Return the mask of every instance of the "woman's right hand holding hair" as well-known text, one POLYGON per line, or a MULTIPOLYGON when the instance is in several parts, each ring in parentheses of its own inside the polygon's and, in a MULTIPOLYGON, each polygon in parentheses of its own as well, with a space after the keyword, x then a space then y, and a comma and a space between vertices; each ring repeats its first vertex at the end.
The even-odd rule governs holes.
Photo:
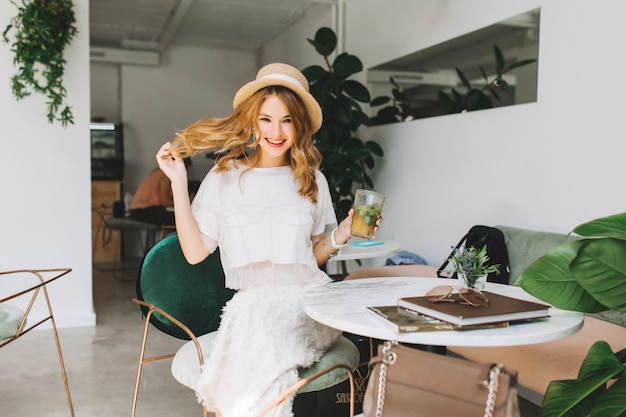
POLYGON ((187 186, 187 170, 184 163, 184 160, 172 151, 172 144, 169 142, 163 144, 155 156, 159 167, 170 180, 174 184, 187 186))
POLYGON ((203 244, 198 226, 192 214, 191 205, 188 190, 188 183, 187 170, 185 166, 183 158, 172 151, 172 144, 168 142, 161 147, 156 155, 156 159, 159 167, 170 180, 173 194, 176 229, 184 256, 190 264, 197 264, 207 257, 214 248, 210 250, 203 244))

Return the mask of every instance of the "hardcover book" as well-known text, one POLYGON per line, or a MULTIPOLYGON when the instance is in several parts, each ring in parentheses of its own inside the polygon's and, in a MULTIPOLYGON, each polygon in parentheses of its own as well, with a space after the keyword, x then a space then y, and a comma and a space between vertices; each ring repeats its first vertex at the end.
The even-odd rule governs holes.
POLYGON ((489 299, 489 307, 478 307, 463 303, 458 294, 451 294, 457 302, 429 302, 424 296, 412 297, 403 297, 398 300, 398 305, 407 309, 450 323, 462 326, 468 325, 501 322, 509 322, 539 318, 549 317, 549 305, 519 299, 490 292, 485 291, 481 292, 489 299))
POLYGON ((484 324, 464 326, 460 326, 423 315, 411 310, 408 310, 402 307, 393 305, 389 306, 368 306, 367 309, 371 312, 389 327, 398 333, 435 331, 450 330, 466 330, 509 326, 507 322, 501 322, 493 324, 484 324))

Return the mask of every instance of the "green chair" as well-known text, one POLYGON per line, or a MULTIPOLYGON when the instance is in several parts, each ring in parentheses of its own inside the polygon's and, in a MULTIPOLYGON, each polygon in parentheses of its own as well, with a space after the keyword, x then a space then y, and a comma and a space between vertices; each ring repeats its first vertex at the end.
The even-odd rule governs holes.
MULTIPOLYGON (((197 265, 190 265, 184 258, 177 235, 172 234, 159 241, 148 251, 142 263, 137 280, 137 297, 132 300, 139 305, 146 319, 144 328, 132 407, 131 417, 135 416, 142 367, 144 363, 173 357, 172 374, 177 381, 192 389, 196 387, 202 365, 211 352, 211 343, 219 326, 222 307, 233 296, 234 291, 226 288, 218 250, 197 265), (153 357, 145 357, 146 342, 150 325, 171 336, 188 341, 175 353, 153 357)), ((341 367, 328 372, 318 372, 338 363, 342 363, 354 371, 359 361, 359 351, 353 343, 341 337, 338 342, 314 365, 300 371, 300 378, 305 379, 319 373, 319 377, 314 378, 297 392, 317 391, 337 384, 349 378, 341 367)), ((203 409, 205 417, 207 412, 203 409)))

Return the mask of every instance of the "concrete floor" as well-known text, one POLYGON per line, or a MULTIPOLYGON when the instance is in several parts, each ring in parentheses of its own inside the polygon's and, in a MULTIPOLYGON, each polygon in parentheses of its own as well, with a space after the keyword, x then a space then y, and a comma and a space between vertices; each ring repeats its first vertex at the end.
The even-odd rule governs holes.
MULTIPOLYGON (((130 416, 139 351, 144 323, 139 309, 130 299, 135 296, 134 273, 117 273, 105 272, 94 269, 94 298, 97 320, 96 327, 60 329, 59 333, 73 405, 76 417, 113 417, 130 416)), ((36 330, 0 349, 0 417, 20 417, 24 416, 63 417, 70 416, 52 330, 36 330)), ((178 383, 170 374, 170 359, 144 365, 140 388, 136 417, 202 416, 202 411, 192 391, 178 383)), ((155 329, 151 329, 146 355, 156 355, 174 352, 184 342, 166 335, 155 329)), ((539 413, 538 407, 521 399, 521 417, 537 417, 539 413)))

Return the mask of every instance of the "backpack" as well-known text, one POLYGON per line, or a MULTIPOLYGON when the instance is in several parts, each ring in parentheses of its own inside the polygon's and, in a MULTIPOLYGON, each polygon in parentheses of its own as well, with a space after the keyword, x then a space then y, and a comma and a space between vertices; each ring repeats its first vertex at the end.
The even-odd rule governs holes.
POLYGON ((481 225, 474 225, 458 243, 444 262, 437 271, 438 276, 444 278, 457 278, 456 272, 452 273, 446 272, 446 268, 451 269, 450 262, 455 250, 462 246, 469 247, 473 246, 478 249, 482 248, 483 246, 487 245, 487 254, 489 258, 489 265, 500 264, 500 274, 490 273, 487 277, 487 281, 504 284, 508 284, 509 280, 510 268, 507 247, 505 242, 504 235, 500 229, 481 225))

